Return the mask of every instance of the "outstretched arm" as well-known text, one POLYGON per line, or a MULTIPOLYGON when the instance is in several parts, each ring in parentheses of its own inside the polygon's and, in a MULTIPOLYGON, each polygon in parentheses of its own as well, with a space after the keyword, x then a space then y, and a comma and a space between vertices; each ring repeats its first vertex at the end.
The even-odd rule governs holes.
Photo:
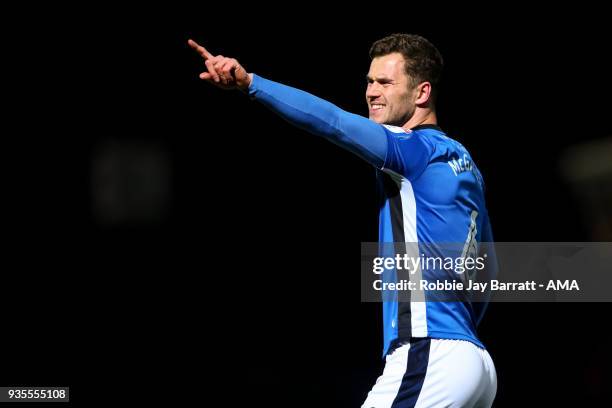
POLYGON ((200 74, 200 78, 222 89, 238 89, 248 93, 252 97, 294 125, 317 135, 322 136, 357 155, 377 167, 383 167, 387 151, 387 136, 383 126, 358 115, 347 112, 324 100, 303 91, 268 80, 256 75, 247 73, 236 59, 212 55, 203 47, 189 39, 189 45, 199 53, 204 60, 207 70, 200 74))

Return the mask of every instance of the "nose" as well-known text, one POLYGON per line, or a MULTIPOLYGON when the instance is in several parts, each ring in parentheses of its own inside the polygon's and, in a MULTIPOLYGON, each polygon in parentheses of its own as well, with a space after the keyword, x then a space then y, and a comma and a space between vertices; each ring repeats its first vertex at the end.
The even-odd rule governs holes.
POLYGON ((366 97, 368 100, 372 100, 377 98, 382 95, 381 94, 380 85, 375 82, 371 83, 370 82, 367 86, 366 93, 366 97))

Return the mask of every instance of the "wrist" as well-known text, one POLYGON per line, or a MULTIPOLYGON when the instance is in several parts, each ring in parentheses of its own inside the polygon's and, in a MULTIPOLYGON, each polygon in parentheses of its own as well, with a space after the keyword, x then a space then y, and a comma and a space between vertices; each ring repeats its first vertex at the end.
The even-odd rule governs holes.
POLYGON ((246 78, 243 84, 238 88, 240 91, 245 93, 248 94, 249 92, 250 87, 253 81, 253 75, 252 73, 248 73, 246 78))

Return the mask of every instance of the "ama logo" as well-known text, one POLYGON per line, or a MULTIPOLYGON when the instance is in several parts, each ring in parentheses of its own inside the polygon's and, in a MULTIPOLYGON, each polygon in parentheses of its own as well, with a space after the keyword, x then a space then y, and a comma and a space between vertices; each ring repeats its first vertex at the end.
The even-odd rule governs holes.
POLYGON ((546 290, 553 290, 557 291, 558 290, 580 290, 579 286, 576 280, 549 280, 549 281, 546 287, 546 290))

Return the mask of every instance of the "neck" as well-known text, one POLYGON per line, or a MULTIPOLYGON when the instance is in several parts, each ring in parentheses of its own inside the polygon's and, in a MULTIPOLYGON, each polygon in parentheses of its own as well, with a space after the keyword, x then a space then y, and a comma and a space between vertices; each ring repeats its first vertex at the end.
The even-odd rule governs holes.
POLYGON ((435 111, 428 109, 423 109, 417 108, 414 114, 402 127, 403 129, 408 130, 414 127, 421 125, 425 125, 430 124, 437 125, 437 117, 435 111))

